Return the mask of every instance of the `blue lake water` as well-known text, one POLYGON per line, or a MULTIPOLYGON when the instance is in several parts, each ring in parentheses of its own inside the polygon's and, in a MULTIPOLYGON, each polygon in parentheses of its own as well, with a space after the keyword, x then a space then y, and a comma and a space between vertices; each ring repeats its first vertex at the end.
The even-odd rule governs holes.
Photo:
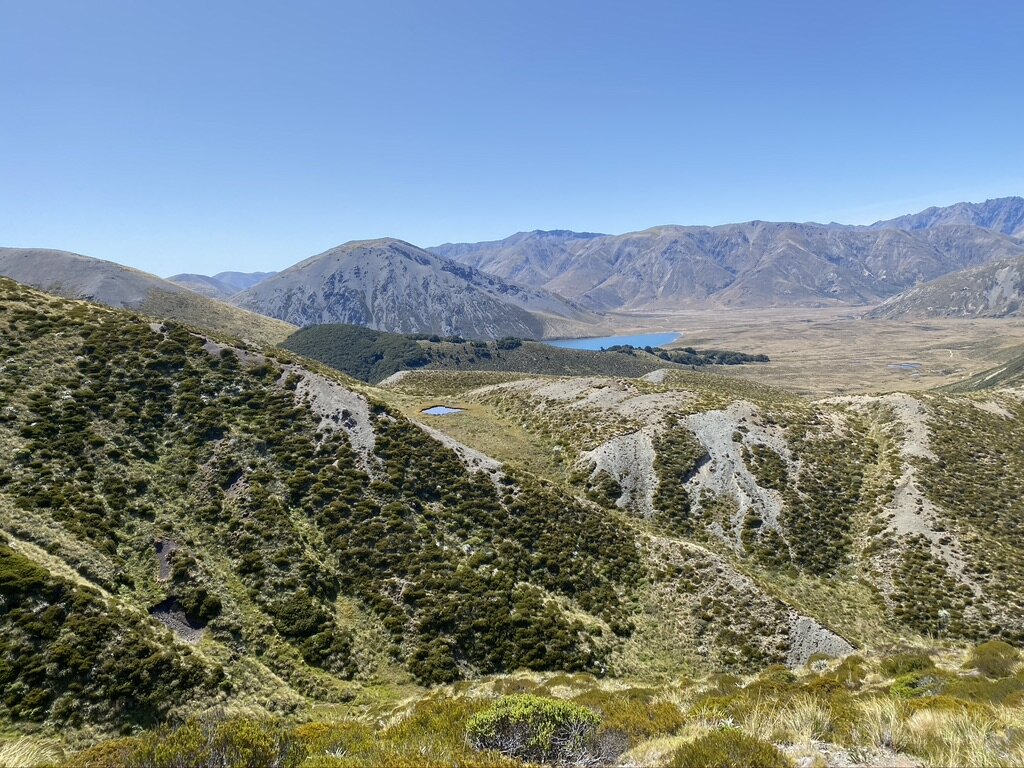
POLYGON ((593 338, 549 340, 543 343, 558 347, 593 351, 617 345, 630 345, 636 347, 658 347, 675 341, 681 337, 680 333, 668 332, 593 338))
POLYGON ((453 408, 441 405, 437 405, 423 410, 422 413, 433 416, 437 416, 461 413, 464 409, 457 408, 453 408))

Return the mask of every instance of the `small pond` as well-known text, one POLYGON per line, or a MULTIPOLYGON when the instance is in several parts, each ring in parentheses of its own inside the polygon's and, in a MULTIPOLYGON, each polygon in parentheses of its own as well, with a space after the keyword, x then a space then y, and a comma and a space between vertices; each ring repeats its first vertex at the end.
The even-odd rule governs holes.
POLYGON ((895 371, 918 372, 922 366, 920 363, 913 363, 905 362, 907 363, 890 364, 887 366, 890 370, 895 371))
POLYGON ((440 416, 461 413, 465 409, 458 408, 454 408, 442 405, 436 405, 422 410, 422 413, 433 416, 440 416))
POLYGON ((592 338, 548 340, 543 343, 553 346, 582 350, 596 351, 616 345, 630 345, 634 347, 660 347, 678 340, 682 335, 675 332, 664 332, 662 333, 653 333, 592 338))

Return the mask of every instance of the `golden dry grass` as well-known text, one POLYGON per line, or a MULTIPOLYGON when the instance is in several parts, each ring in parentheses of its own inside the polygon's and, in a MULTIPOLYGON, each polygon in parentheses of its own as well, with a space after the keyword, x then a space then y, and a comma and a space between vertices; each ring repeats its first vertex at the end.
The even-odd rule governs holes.
POLYGON ((615 319, 624 329, 679 330, 684 336, 671 347, 719 348, 770 355, 771 364, 717 367, 714 371, 730 376, 746 378, 809 396, 901 390, 919 390, 949 384, 1007 361, 1024 343, 1024 319, 939 319, 924 321, 862 320, 860 308, 778 309, 693 311, 653 314, 618 314, 615 319), (918 371, 889 369, 899 363, 920 363, 918 371))

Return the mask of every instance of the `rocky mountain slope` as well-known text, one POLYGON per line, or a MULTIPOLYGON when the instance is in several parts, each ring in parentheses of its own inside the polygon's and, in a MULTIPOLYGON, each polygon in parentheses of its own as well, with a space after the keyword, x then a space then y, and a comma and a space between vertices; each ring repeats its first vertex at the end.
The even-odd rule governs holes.
POLYGON ((889 220, 876 222, 871 228, 894 228, 908 230, 920 230, 945 225, 967 225, 980 227, 1017 237, 1024 236, 1024 197, 1007 197, 987 200, 981 203, 962 202, 946 207, 932 207, 918 213, 906 215, 889 220))
POLYGON ((348 243, 306 260, 233 297, 238 306, 302 326, 329 323, 349 323, 400 333, 432 333, 480 338, 557 336, 593 327, 600 319, 563 298, 542 290, 525 288, 441 257, 394 238, 348 243))
POLYGON ((178 274, 167 278, 168 281, 184 287, 211 298, 226 299, 239 292, 251 287, 278 273, 275 272, 254 272, 250 273, 236 272, 221 272, 212 276, 190 273, 178 274))
POLYGON ((84 299, 117 308, 130 308, 264 343, 275 343, 287 337, 295 328, 286 323, 238 309, 151 274, 112 262, 64 251, 44 249, 0 248, 0 275, 37 288, 69 298, 84 299))
POLYGON ((524 233, 503 241, 475 244, 448 244, 433 251, 495 274, 549 290, 596 309, 652 310, 712 306, 735 307, 808 306, 874 303, 928 280, 998 258, 1024 256, 1024 243, 1004 232, 1017 232, 1015 197, 984 209, 974 217, 938 213, 907 223, 909 230, 881 223, 875 227, 759 222, 711 227, 664 226, 618 236, 577 236, 572 233, 524 233))
POLYGON ((974 268, 955 272, 925 283, 888 299, 869 313, 868 317, 885 318, 973 317, 1020 317, 1024 293, 1024 256, 1010 259, 999 259, 974 268))
POLYGON ((427 249, 431 252, 464 263, 489 273, 526 285, 542 285, 556 276, 564 260, 574 249, 585 241, 608 236, 594 233, 579 233, 566 230, 520 232, 502 240, 476 243, 449 243, 427 249))

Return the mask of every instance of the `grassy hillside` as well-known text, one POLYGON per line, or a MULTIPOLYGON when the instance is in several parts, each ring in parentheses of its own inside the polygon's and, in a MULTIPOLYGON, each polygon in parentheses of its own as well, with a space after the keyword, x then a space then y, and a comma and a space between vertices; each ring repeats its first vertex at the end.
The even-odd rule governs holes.
POLYGON ((167 319, 263 345, 273 345, 281 342, 295 331, 295 326, 285 322, 244 310, 222 302, 193 293, 173 293, 154 290, 137 310, 143 313, 155 317, 167 319))
MULTIPOLYGON (((473 751, 469 720, 508 693, 530 693, 573 702, 597 714, 594 748, 611 763, 661 765, 683 750, 790 748, 899 751, 938 765, 971 749, 945 732, 955 714, 984 757, 1020 755, 1014 712, 1024 686, 1014 649, 991 644, 969 656, 972 643, 1024 643, 1019 527, 1024 517, 1024 404, 1005 393, 859 396, 812 402, 751 382, 680 368, 649 376, 541 376, 503 371, 414 370, 385 388, 370 387, 280 349, 258 350, 184 326, 52 296, 0 280, 0 627, 0 718, 7 733, 0 756, 69 752, 105 737, 165 723, 165 730, 108 743, 83 764, 190 765, 208 750, 270 750, 284 764, 508 762, 495 751, 473 751), (458 415, 430 418, 420 411, 439 401, 465 408, 458 415), (723 724, 760 741, 716 744, 723 724), (923 731, 921 711, 939 725, 923 731)), ((569 709, 515 700, 513 711, 561 718, 569 709)), ((460 356, 473 344, 440 342, 460 356)))
MULTIPOLYGON (((600 669, 617 632, 629 634, 626 597, 643 573, 631 531, 545 484, 509 473, 471 472, 455 452, 382 405, 286 362, 219 345, 171 322, 155 328, 137 316, 45 296, 4 280, 0 360, 5 359, 0 423, 0 524, 12 550, 31 559, 39 552, 37 582, 69 572, 91 594, 109 595, 112 622, 132 613, 146 635, 160 635, 167 651, 192 642, 202 678, 235 659, 218 690, 228 696, 260 691, 275 707, 300 698, 339 699, 348 689, 343 681, 363 676, 436 682, 515 668, 600 669), (177 641, 161 630, 156 618, 178 631, 177 641)), ((130 670, 116 671, 95 695, 99 711, 89 715, 57 706, 15 655, 5 668, 6 684, 41 702, 33 708, 4 704, 6 717, 46 722, 115 720, 122 716, 113 691, 132 687, 130 670)), ((74 617, 58 607, 62 587, 36 587, 21 594, 25 605, 53 611, 54 630, 32 627, 45 641, 74 617)), ((103 636, 83 643, 82 653, 100 653, 103 636)), ((197 683, 186 694, 212 700, 197 683)))
POLYGON ((1019 387, 1024 385, 1024 354, 1017 354, 1005 363, 982 372, 962 381, 943 387, 943 391, 955 393, 977 392, 1004 388, 1019 387))

